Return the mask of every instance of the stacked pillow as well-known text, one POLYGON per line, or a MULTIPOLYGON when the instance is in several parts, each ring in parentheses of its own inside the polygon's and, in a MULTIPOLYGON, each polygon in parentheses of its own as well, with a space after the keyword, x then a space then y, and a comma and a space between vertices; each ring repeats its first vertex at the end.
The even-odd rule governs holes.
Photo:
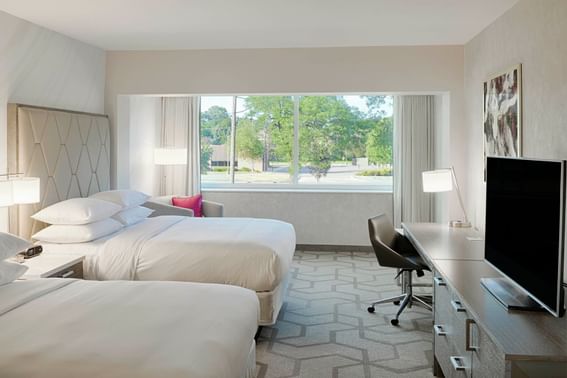
POLYGON ((88 198, 73 198, 52 205, 32 215, 32 218, 51 225, 46 228, 33 235, 32 238, 40 241, 54 243, 78 243, 91 241, 118 231, 124 226, 120 222, 110 218, 121 210, 121 206, 105 201, 88 198))
POLYGON ((135 190, 113 190, 111 191, 100 192, 88 197, 91 198, 106 201, 117 205, 121 207, 120 211, 112 217, 123 225, 128 226, 138 223, 146 218, 155 211, 142 206, 150 197, 149 195, 135 190))
POLYGON ((116 190, 97 193, 87 198, 75 198, 63 201, 50 206, 33 215, 32 218, 51 225, 31 237, 37 240, 52 243, 79 243, 92 241, 111 234, 122 228, 139 222, 149 216, 154 211, 140 206, 150 197, 140 192, 129 190, 116 190))
POLYGON ((27 266, 20 264, 3 261, 14 256, 17 254, 26 250, 32 246, 32 244, 25 240, 7 233, 0 232, 0 286, 11 282, 23 275, 28 268, 27 266))

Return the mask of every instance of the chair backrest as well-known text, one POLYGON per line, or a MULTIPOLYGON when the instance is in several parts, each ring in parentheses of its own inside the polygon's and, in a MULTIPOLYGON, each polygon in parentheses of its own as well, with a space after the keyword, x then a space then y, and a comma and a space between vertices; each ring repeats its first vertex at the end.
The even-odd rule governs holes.
POLYGON ((372 245, 378 261, 381 266, 387 267, 398 268, 417 269, 418 266, 398 252, 394 250, 400 236, 396 231, 392 223, 389 219, 386 214, 380 214, 372 218, 368 219, 369 234, 372 245))

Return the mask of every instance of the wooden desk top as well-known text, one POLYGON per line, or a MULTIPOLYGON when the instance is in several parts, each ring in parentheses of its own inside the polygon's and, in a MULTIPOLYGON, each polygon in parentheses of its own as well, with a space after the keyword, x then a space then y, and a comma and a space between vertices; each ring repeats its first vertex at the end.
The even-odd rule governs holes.
POLYGON ((451 228, 443 224, 421 223, 409 223, 402 225, 406 235, 429 265, 442 275, 460 298, 470 314, 505 354, 505 358, 509 360, 534 359, 567 361, 567 316, 558 319, 546 312, 507 311, 480 283, 480 279, 486 277, 503 277, 500 273, 484 261, 484 241, 472 241, 466 237, 483 237, 480 233, 472 229, 451 228))
POLYGON ((432 260, 446 259, 457 260, 484 260, 484 239, 481 233, 471 228, 452 228, 445 224, 429 223, 403 223, 402 226, 404 233, 420 253, 425 260, 432 265, 432 260), (470 240, 466 238, 479 238, 482 240, 470 240))

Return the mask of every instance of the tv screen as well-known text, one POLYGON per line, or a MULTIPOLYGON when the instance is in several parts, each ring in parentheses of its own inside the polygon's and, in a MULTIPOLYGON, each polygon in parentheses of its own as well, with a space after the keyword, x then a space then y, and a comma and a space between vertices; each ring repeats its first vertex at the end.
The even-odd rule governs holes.
POLYGON ((485 259, 497 269, 524 289, 534 299, 557 316, 562 312, 562 288, 564 223, 565 177, 565 162, 507 158, 487 157, 485 248, 485 259))

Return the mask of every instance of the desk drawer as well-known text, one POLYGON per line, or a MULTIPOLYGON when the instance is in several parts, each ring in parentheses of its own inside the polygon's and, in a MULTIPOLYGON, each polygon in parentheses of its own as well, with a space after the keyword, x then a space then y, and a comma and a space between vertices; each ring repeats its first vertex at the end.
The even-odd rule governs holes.
POLYGON ((473 373, 474 377, 504 377, 506 371, 504 355, 481 328, 475 324, 471 324, 471 346, 474 350, 472 354, 473 373))
POLYGON ((435 332, 434 340, 435 356, 443 373, 446 378, 465 378, 470 377, 470 365, 466 365, 469 363, 460 356, 458 351, 451 342, 450 335, 440 335, 435 332))
POLYGON ((451 343, 453 348, 452 352, 454 357, 458 357, 460 363, 464 368, 462 376, 471 377, 472 358, 471 351, 467 351, 466 341, 467 342, 466 334, 468 326, 467 327, 468 312, 462 303, 459 297, 452 293, 449 307, 451 314, 450 326, 451 332, 451 343))
POLYGON ((466 338, 465 332, 466 328, 467 312, 460 300, 454 293, 452 289, 446 282, 441 279, 437 279, 433 281, 435 285, 434 312, 435 355, 442 370, 446 377, 471 377, 471 352, 466 350, 465 344, 466 338))
POLYGON ((450 312, 447 311, 450 307, 451 296, 451 292, 445 281, 439 276, 435 275, 434 278, 434 319, 436 324, 442 324, 446 325, 450 322, 451 316, 450 312))

